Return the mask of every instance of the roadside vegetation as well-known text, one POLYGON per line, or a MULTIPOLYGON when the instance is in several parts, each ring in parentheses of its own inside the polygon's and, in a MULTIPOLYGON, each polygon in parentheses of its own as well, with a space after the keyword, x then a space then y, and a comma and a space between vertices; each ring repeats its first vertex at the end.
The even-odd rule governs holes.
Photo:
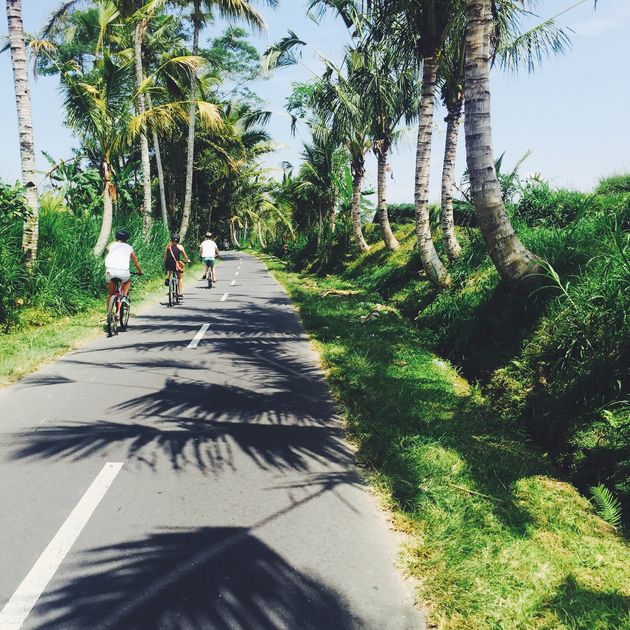
MULTIPOLYGON (((391 256, 382 243, 374 243, 369 254, 357 255, 346 233, 347 249, 324 269, 290 247, 286 259, 264 257, 297 304, 304 323, 320 349, 330 385, 346 416, 349 434, 358 447, 358 459, 395 513, 396 526, 409 535, 403 559, 406 570, 419 581, 419 600, 430 608, 430 620, 442 628, 623 628, 630 622, 630 549, 623 535, 617 499, 588 489, 600 483, 627 501, 628 457, 627 404, 619 398, 618 381, 627 365, 627 276, 608 272, 623 264, 625 253, 616 246, 620 223, 628 220, 630 194, 588 196, 566 191, 549 191, 557 200, 570 196, 577 204, 592 203, 590 217, 575 217, 563 228, 518 226, 523 239, 572 280, 567 288, 549 272, 527 294, 505 290, 474 228, 457 230, 464 249, 451 288, 436 293, 421 274, 412 223, 394 230, 402 247, 391 256), (562 247, 571 242, 573 255, 562 258, 562 247), (295 260, 308 269, 296 272, 295 260), (582 495, 568 481, 579 483, 582 495)), ((531 201, 525 192, 522 209, 531 201)), ((368 239, 377 237, 368 226, 368 239)))
MULTIPOLYGON (((119 227, 126 227, 146 276, 133 281, 136 296, 157 283, 163 272, 162 256, 171 233, 177 231, 194 259, 205 230, 212 229, 217 240, 230 239, 234 244, 252 228, 252 217, 272 215, 275 207, 264 202, 268 183, 261 179, 260 157, 271 150, 270 138, 264 129, 267 116, 247 82, 260 72, 260 58, 246 31, 235 23, 215 30, 212 37, 199 39, 199 29, 220 15, 232 22, 262 27, 262 17, 247 0, 224 3, 194 1, 174 12, 168 2, 63 2, 36 34, 25 34, 22 29, 20 1, 7 1, 11 53, 16 87, 23 183, 0 182, 0 269, 2 277, 0 296, 0 348, 14 347, 16 337, 74 315, 91 313, 105 294, 103 251, 119 227), (69 158, 43 154, 50 165, 44 173, 34 171, 36 151, 29 122, 31 117, 28 56, 38 74, 57 77, 63 98, 65 123, 75 136, 78 146, 69 158)), ((45 336, 36 333, 29 337, 46 354, 45 336)))
POLYGON ((365 264, 361 283, 346 275, 319 277, 289 271, 273 258, 268 263, 290 293, 322 355, 329 382, 346 415, 349 434, 358 447, 358 459, 395 512, 395 525, 409 535, 403 559, 406 570, 418 580, 420 602, 430 607, 430 621, 444 628, 623 628, 629 619, 630 548, 608 523, 597 516, 591 504, 568 483, 559 479, 548 457, 533 445, 515 423, 504 422, 492 409, 491 402, 477 386, 470 386, 450 364, 428 349, 423 334, 373 288, 368 288, 367 275, 378 283, 379 263, 365 264))

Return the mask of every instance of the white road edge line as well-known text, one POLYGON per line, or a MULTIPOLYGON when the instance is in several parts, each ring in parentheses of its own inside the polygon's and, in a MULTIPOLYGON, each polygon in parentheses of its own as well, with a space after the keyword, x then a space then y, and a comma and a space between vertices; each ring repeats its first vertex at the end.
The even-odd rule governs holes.
POLYGON ((221 297, 219 301, 221 302, 225 302, 226 301, 229 294, 230 293, 226 293, 228 292, 224 293, 222 297, 221 297))
POLYGON ((239 275, 239 271, 236 271, 235 274, 235 276, 238 276, 239 275))
POLYGON ((232 280, 230 284, 230 286, 235 286, 236 284, 236 280, 232 280))
POLYGON ((0 612, 0 629, 5 630, 17 630, 22 627, 25 620, 57 570, 123 466, 122 462, 107 462, 73 510, 67 518, 12 596, 0 612))
POLYGON ((211 324, 203 324, 200 329, 195 336, 191 341, 188 346, 189 349, 192 349, 196 348, 208 330, 211 324))

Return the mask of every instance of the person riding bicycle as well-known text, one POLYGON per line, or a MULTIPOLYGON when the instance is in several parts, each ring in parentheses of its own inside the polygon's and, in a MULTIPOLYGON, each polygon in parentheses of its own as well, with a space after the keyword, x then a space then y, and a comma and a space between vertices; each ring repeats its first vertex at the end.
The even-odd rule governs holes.
POLYGON ((205 240, 200 245, 200 255, 206 267, 205 271, 202 277, 202 281, 206 279, 209 273, 213 283, 217 282, 216 273, 215 259, 220 257, 220 252, 216 243, 212 238, 212 233, 208 231, 205 235, 205 240))
POLYGON ((132 246, 128 244, 129 237, 129 233, 126 229, 122 228, 116 232, 115 239, 107 248, 107 254, 104 261, 109 292, 108 297, 108 308, 111 296, 116 292, 116 284, 115 280, 118 279, 122 282, 121 291, 123 296, 127 296, 130 288, 130 259, 138 270, 139 275, 144 275, 132 246))
POLYGON ((182 276, 184 269, 184 263, 179 259, 182 255, 187 263, 191 262, 184 248, 180 243, 180 235, 174 232, 171 236, 171 240, 166 249, 164 257, 165 268, 168 276, 165 282, 167 286, 174 272, 177 276, 177 292, 179 297, 183 299, 182 276))

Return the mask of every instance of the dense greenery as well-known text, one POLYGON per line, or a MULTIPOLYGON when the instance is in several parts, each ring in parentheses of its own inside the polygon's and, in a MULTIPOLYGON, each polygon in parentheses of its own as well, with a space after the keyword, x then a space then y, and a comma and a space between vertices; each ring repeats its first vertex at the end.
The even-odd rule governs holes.
MULTIPOLYGON (((298 305, 303 321, 321 350, 329 381, 347 420, 347 429, 358 447, 359 460, 395 511, 397 526, 409 535, 403 558, 407 571, 418 579, 422 601, 429 604, 429 622, 441 628, 573 628, 604 629, 625 627, 629 612, 630 557, 628 547, 569 484, 559 481, 548 459, 532 447, 515 422, 504 422, 476 387, 470 387, 447 362, 428 351, 424 331, 407 322, 383 295, 408 273, 416 275, 418 261, 408 248, 385 260, 382 251, 360 259, 343 274, 323 277, 292 273, 275 259, 267 260, 298 305)), ((404 250, 410 230, 398 231, 404 250)))
POLYGON ((462 369, 465 376, 482 384, 493 411, 515 427, 526 431, 586 493, 589 486, 602 482, 628 505, 630 498, 630 407, 628 403, 627 366, 630 360, 628 313, 630 309, 630 270, 629 257, 630 193, 589 195, 565 190, 552 190, 546 182, 524 183, 511 211, 523 241, 543 260, 544 271, 528 287, 515 289, 501 283, 476 228, 461 228, 459 234, 464 252, 451 269, 454 284, 439 293, 426 282, 413 241, 413 226, 404 226, 396 233, 403 247, 391 255, 377 242, 368 254, 358 256, 351 248, 347 229, 337 228, 329 248, 336 253, 325 268, 311 244, 317 239, 301 236, 287 251, 294 268, 337 271, 357 285, 376 294, 416 323, 427 343, 462 369))
MULTIPOLYGON (((40 37, 28 39, 38 72, 58 77, 64 102, 65 122, 80 143, 70 160, 44 154, 49 163, 39 195, 39 238, 35 237, 35 249, 23 252, 22 225, 33 215, 22 187, 0 183, 0 265, 3 289, 0 296, 0 327, 6 331, 18 325, 42 324, 56 317, 81 311, 104 293, 102 250, 119 226, 127 227, 148 280, 160 274, 160 263, 167 235, 189 224, 187 245, 194 255, 200 235, 209 227, 221 241, 231 236, 235 243, 264 217, 269 223, 277 211, 267 192, 273 185, 263 178, 259 157, 272 149, 264 126, 269 115, 258 110, 258 98, 246 84, 260 72, 260 56, 241 27, 229 26, 199 45, 192 56, 188 20, 174 15, 167 3, 111 2, 100 0, 90 3, 64 2, 46 25, 40 37), (134 44, 139 22, 142 26, 140 65, 144 78, 140 85, 134 73, 134 44), (186 169, 191 119, 189 107, 196 109, 192 122, 195 131, 193 161, 186 169), (152 140, 147 164, 143 164, 142 137, 152 140), (192 190, 186 218, 186 200, 189 185, 192 190), (146 165, 149 170, 149 197, 146 190, 146 165), (36 258, 29 257, 40 245, 36 258)), ((217 7, 231 18, 260 23, 260 17, 245 0, 217 7)), ((212 13, 205 12, 200 19, 212 21, 212 13)))

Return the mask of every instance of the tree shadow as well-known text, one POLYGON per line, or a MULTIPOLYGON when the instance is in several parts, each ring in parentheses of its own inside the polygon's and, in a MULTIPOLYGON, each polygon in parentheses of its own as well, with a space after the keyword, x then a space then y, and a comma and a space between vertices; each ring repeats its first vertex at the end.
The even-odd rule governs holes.
POLYGON ((75 575, 43 596, 33 612, 42 620, 37 624, 38 629, 161 630, 181 628, 274 630, 278 628, 323 629, 346 629, 364 627, 362 622, 351 614, 349 605, 340 594, 313 576, 301 572, 251 533, 251 529, 234 527, 214 528, 205 527, 193 529, 168 529, 155 532, 143 539, 91 549, 79 555, 70 571, 75 575))
POLYGON ((563 626, 568 628, 609 629, 620 629, 630 627, 630 598, 619 592, 603 591, 596 591, 582 586, 573 575, 569 575, 555 590, 554 594, 542 604, 541 608, 550 612, 562 622, 563 626))
POLYGON ((161 461, 167 461, 173 470, 178 471, 191 467, 216 474, 236 469, 238 452, 244 454, 262 470, 309 471, 314 463, 326 467, 352 466, 353 456, 344 440, 342 428, 311 426, 295 426, 190 420, 166 417, 160 419, 159 425, 111 422, 106 421, 45 426, 34 432, 15 433, 9 438, 13 446, 12 459, 68 459, 76 461, 98 454, 105 454, 115 447, 125 446, 127 459, 157 469, 161 461))

